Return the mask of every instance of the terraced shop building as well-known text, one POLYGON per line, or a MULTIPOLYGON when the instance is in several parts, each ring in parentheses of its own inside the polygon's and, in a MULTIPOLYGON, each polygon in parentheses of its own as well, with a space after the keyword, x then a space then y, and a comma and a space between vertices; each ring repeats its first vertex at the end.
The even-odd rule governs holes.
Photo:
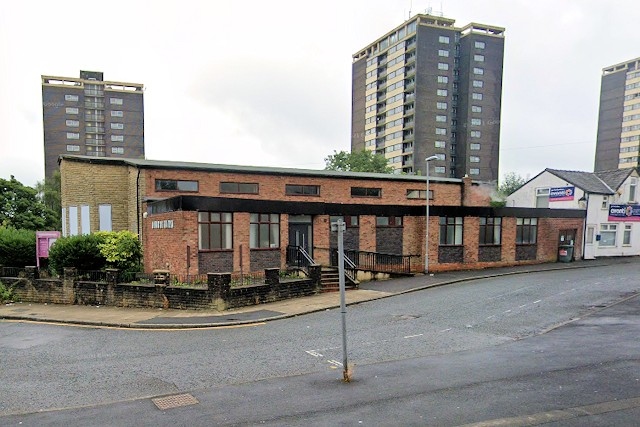
MULTIPOLYGON (((413 273, 424 270, 426 180, 423 176, 344 172, 129 159, 101 158, 65 155, 61 157, 63 234, 67 236, 101 230, 129 230, 139 234, 144 246, 144 270, 167 269, 176 274, 200 274, 210 272, 258 271, 271 267, 285 268, 293 250, 305 249, 314 262, 325 265, 330 263, 332 250, 337 247, 336 233, 330 230, 330 223, 341 217, 346 222, 345 247, 353 256, 383 254, 401 257, 413 273)), ((491 185, 466 179, 434 177, 430 180, 429 271, 438 271, 556 261, 559 232, 566 229, 576 230, 577 241, 582 241, 584 210, 555 210, 531 208, 494 208, 490 206, 491 185)))

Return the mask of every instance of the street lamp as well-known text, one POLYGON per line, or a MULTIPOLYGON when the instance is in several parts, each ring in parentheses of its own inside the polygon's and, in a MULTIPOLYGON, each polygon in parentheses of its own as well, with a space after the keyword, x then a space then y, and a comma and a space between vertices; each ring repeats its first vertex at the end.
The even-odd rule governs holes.
POLYGON ((426 205, 425 228, 425 265, 424 270, 425 274, 428 274, 429 246, 429 162, 439 158, 435 155, 425 158, 426 170, 426 205))

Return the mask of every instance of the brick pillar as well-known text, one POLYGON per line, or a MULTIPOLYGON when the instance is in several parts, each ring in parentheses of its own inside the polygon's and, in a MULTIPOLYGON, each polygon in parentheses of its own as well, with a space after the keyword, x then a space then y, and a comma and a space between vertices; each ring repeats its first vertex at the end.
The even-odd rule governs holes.
POLYGON ((75 282, 77 278, 77 269, 74 267, 63 267, 63 279, 62 283, 63 287, 63 298, 65 301, 65 303, 71 304, 75 304, 75 293, 74 288, 75 282))
POLYGON ((233 240, 234 244, 233 263, 233 271, 236 272, 242 271, 247 272, 251 271, 250 267, 250 213, 236 212, 233 216, 233 240))
POLYGON ((309 275, 315 286, 316 293, 319 293, 321 288, 321 270, 322 268, 320 264, 313 264, 309 266, 309 275))
POLYGON ((318 264, 329 265, 330 263, 330 254, 329 250, 330 242, 330 233, 331 233, 329 221, 329 215, 316 215, 313 219, 313 241, 314 249, 313 258, 318 264))
POLYGON ((208 289, 213 303, 220 312, 226 310, 230 290, 231 274, 229 273, 207 273, 208 285, 208 289))
POLYGON ((464 252, 463 256, 464 264, 475 264, 478 262, 479 252, 479 217, 463 217, 463 238, 464 252))
POLYGON ((371 215, 361 215, 359 218, 359 228, 360 232, 359 237, 359 247, 361 251, 376 252, 376 217, 371 215))
POLYGON ((280 281, 279 275, 280 269, 278 268, 266 268, 265 271, 265 283, 271 286, 275 286, 279 285, 280 281))
POLYGON ((109 283, 114 285, 118 283, 120 278, 120 270, 115 268, 108 268, 105 270, 106 274, 106 281, 109 283))
POLYGON ((503 217, 502 222, 502 249, 501 258, 502 262, 509 263, 513 263, 516 258, 516 218, 512 217, 503 217))
POLYGON ((289 214, 280 214, 280 269, 286 269, 287 251, 287 247, 289 244, 289 214))

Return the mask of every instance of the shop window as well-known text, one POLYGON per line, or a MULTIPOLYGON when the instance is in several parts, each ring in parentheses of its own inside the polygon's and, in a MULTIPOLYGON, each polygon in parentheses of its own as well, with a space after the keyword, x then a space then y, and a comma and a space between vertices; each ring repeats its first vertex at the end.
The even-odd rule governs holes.
POLYGON ((280 244, 280 218, 279 214, 250 214, 250 248, 257 249, 279 248, 280 244))
POLYGON ((199 250, 229 250, 233 249, 232 238, 233 234, 232 213, 202 212, 198 212, 198 219, 199 243, 199 250))
POLYGON ((599 246, 604 247, 616 247, 617 224, 600 224, 600 237, 599 246))

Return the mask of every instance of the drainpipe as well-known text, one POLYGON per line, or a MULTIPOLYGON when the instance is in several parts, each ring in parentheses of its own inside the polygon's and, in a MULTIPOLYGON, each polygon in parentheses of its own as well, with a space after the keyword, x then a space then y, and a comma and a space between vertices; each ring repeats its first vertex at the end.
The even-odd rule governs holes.
POLYGON ((582 249, 582 259, 585 260, 586 237, 587 226, 588 220, 589 198, 589 194, 583 191, 583 196, 585 200, 585 217, 583 227, 582 249))
POLYGON ((137 228, 137 233, 139 237, 139 240, 143 240, 141 238, 140 213, 139 192, 140 172, 141 172, 139 168, 137 169, 136 190, 136 206, 137 228))

